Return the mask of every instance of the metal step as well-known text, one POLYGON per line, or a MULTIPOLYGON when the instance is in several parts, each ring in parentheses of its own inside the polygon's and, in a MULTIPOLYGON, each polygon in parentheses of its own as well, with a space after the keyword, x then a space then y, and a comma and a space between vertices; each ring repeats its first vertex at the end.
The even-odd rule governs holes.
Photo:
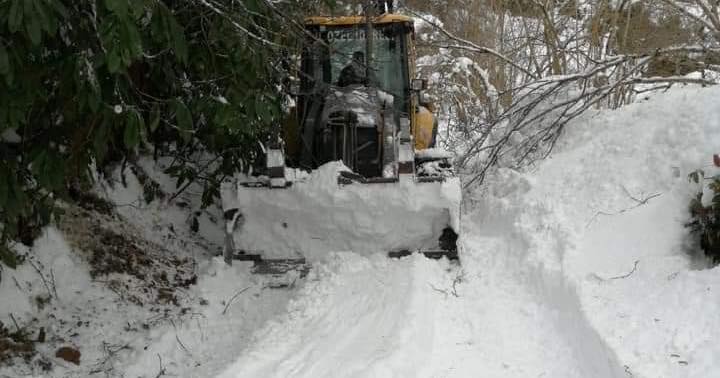
POLYGON ((234 253, 232 256, 232 260, 243 261, 251 261, 255 262, 260 261, 262 260, 262 256, 259 254, 248 254, 240 252, 241 253, 234 253))
POLYGON ((400 258, 408 256, 414 253, 421 253, 426 257, 432 259, 440 259, 444 257, 450 260, 459 260, 457 251, 441 250, 410 251, 406 250, 402 250, 400 251, 392 251, 388 253, 388 257, 393 258, 400 258))

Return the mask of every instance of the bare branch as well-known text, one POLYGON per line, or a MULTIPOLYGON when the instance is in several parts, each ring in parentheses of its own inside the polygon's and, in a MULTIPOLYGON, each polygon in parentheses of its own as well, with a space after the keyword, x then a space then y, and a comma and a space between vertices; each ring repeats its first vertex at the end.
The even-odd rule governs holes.
POLYGON ((610 280, 623 279, 630 277, 636 270, 639 263, 639 259, 634 262, 634 265, 631 271, 626 274, 609 278, 610 280))
MULTIPOLYGON (((709 30, 713 31, 720 39, 720 24, 717 26, 705 19, 693 13, 687 9, 687 5, 684 6, 679 4, 673 0, 660 0, 666 4, 693 20, 703 25, 709 30)), ((696 0, 695 2, 703 8, 702 0, 696 0)), ((706 16, 713 13, 710 12, 705 14, 706 16)))
POLYGON ((439 31, 449 39, 460 44, 458 45, 448 45, 447 48, 461 49, 472 52, 491 55, 505 62, 534 79, 536 76, 531 72, 516 63, 508 57, 493 49, 478 45, 470 41, 458 37, 451 33, 441 26, 426 17, 411 10, 408 11, 414 15, 429 24, 439 31))
POLYGON ((233 301, 241 294, 251 288, 249 286, 245 288, 240 290, 229 299, 225 306, 224 310, 222 311, 222 315, 225 315, 233 301))

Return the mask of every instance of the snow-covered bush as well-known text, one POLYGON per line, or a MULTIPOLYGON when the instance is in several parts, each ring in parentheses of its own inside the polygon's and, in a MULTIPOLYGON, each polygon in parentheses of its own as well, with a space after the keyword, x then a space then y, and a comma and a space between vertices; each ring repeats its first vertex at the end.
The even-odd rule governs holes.
POLYGON ((706 177, 704 170, 697 170, 689 175, 689 180, 699 185, 699 189, 697 195, 691 200, 690 205, 691 220, 687 225, 690 229, 692 234, 699 239, 700 246, 706 255, 711 259, 714 264, 720 263, 720 175, 706 177), (706 197, 710 197, 710 201, 704 201, 706 197), (706 180, 710 183, 705 184, 706 180))

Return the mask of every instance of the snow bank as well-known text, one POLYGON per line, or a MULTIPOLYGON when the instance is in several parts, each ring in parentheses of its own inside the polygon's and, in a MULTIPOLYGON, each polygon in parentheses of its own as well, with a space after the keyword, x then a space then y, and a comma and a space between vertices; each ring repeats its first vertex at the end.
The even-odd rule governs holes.
POLYGON ((234 237, 237 249, 253 252, 262 252, 265 257, 295 257, 301 254, 312 261, 320 260, 330 252, 351 251, 362 254, 372 254, 404 249, 411 250, 436 248, 443 229, 448 226, 459 229, 460 184, 458 178, 450 178, 441 183, 419 183, 411 182, 339 185, 337 180, 340 172, 348 170, 339 161, 323 165, 304 181, 296 182, 288 189, 247 188, 234 185, 223 189, 223 209, 238 208, 243 215, 234 237))
MULTIPOLYGON (((720 353, 720 276, 717 269, 696 270, 704 265, 688 255, 690 243, 684 224, 689 218, 687 207, 695 189, 687 180, 687 174, 698 168, 706 168, 720 145, 720 89, 677 89, 621 109, 591 115, 570 125, 551 158, 543 162, 532 172, 524 174, 502 171, 495 177, 481 203, 497 202, 516 213, 511 224, 533 247, 520 259, 523 263, 542 267, 544 272, 557 272, 580 305, 580 314, 614 352, 628 374, 637 377, 708 377, 720 374, 720 364, 716 358, 720 353)), ((550 302, 562 307, 556 296, 540 286, 550 302)))

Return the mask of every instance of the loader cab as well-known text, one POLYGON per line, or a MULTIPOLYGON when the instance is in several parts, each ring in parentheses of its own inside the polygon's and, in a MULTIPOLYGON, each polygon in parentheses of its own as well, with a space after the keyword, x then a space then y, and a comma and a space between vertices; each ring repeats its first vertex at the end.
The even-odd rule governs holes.
MULTIPOLYGON (((388 135, 381 124, 390 119, 399 131, 401 124, 409 122, 414 134, 418 121, 418 92, 411 87, 415 71, 414 26, 412 17, 394 14, 383 14, 372 19, 370 44, 367 37, 368 29, 367 18, 362 16, 322 17, 312 17, 305 20, 306 38, 302 50, 299 75, 300 83, 296 96, 293 124, 286 125, 284 137, 289 165, 312 170, 329 161, 342 160, 354 171, 367 178, 383 177, 388 161, 396 158, 391 145, 394 135, 388 135), (365 125, 353 129, 349 136, 338 134, 333 124, 338 118, 328 117, 327 110, 334 93, 356 91, 369 93, 374 89, 381 90, 372 104, 379 105, 379 122, 375 121, 375 132, 365 125), (353 64, 363 80, 344 80, 343 71, 353 64), (352 146, 347 147, 347 139, 352 146)), ((345 108, 351 113, 360 107, 346 96, 336 102, 349 105, 345 108)), ((369 119, 366 114, 349 114, 357 119, 344 122, 363 122, 369 119)))
POLYGON ((394 15, 380 16, 372 25, 372 52, 367 51, 366 23, 364 17, 351 17, 329 18, 319 17, 309 19, 306 26, 309 33, 308 42, 303 52, 301 86, 303 93, 311 93, 319 91, 328 86, 341 86, 343 69, 354 64, 364 71, 368 68, 366 64, 370 62, 369 75, 365 78, 366 84, 375 86, 394 97, 394 105, 398 113, 406 116, 410 113, 411 105, 410 79, 409 44, 413 31, 412 23, 406 17, 394 15), (366 60, 358 64, 352 56, 360 52, 366 60))

